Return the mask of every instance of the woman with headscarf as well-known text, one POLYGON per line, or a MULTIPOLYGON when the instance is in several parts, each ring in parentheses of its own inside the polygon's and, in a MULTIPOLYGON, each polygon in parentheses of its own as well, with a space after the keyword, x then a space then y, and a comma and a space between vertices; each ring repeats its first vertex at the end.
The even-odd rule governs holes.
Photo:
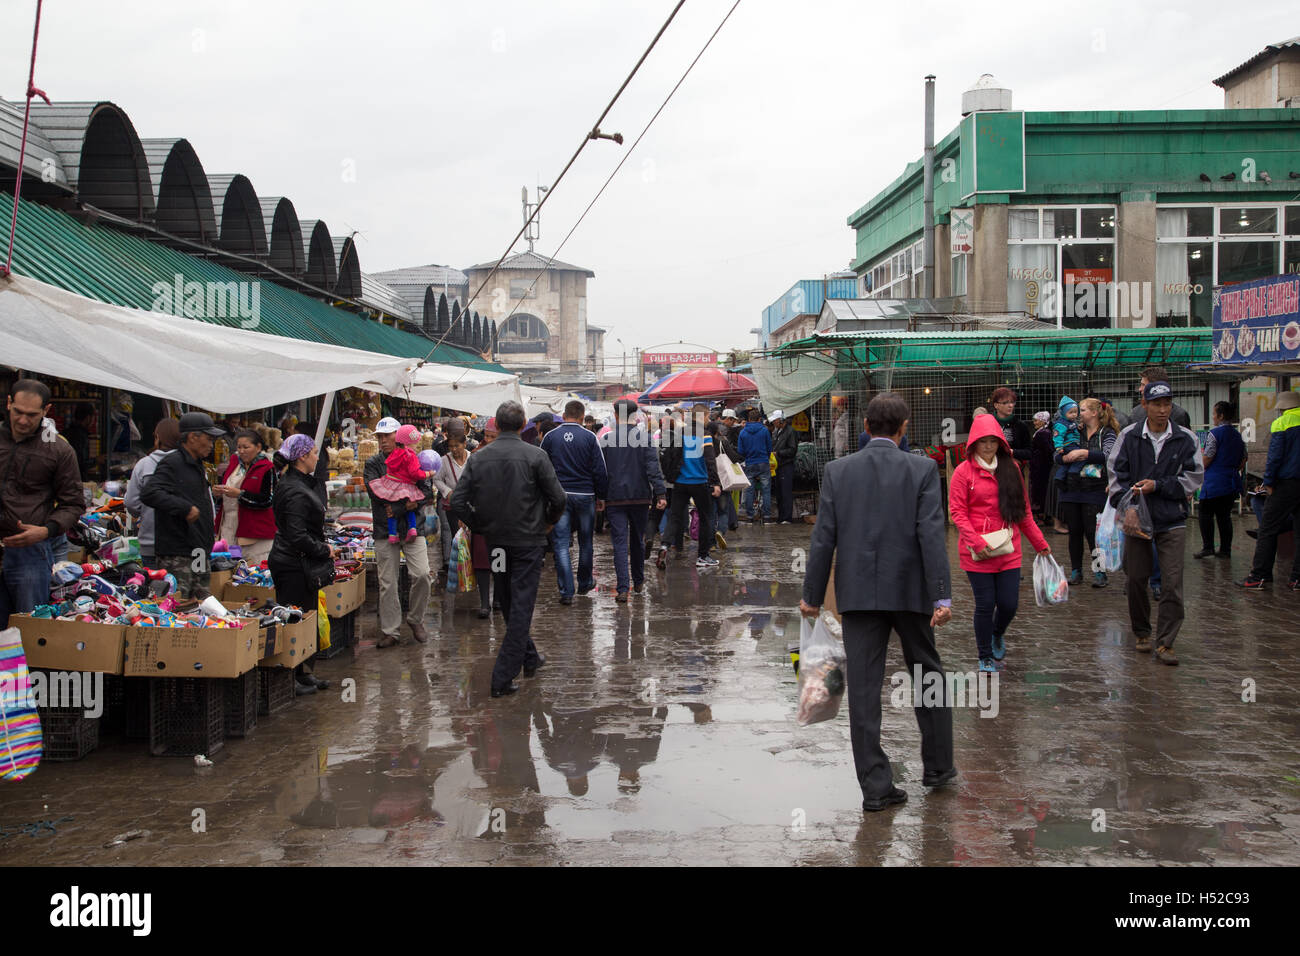
POLYGON ((1034 431, 1031 437, 1030 478, 1031 502, 1036 519, 1041 523, 1045 521, 1046 501, 1052 473, 1054 451, 1050 426, 1051 416, 1046 410, 1034 413, 1034 431))
POLYGON ((179 421, 174 418, 163 418, 156 424, 154 431, 154 448, 149 454, 136 463, 129 480, 125 500, 127 510, 137 522, 137 536, 143 562, 149 567, 154 560, 154 509, 144 504, 141 498, 141 492, 152 476, 161 460, 178 446, 180 439, 179 421))
POLYGON ((276 533, 275 517, 272 507, 276 481, 276 471, 270 459, 265 456, 263 441, 257 431, 242 428, 235 436, 235 450, 225 467, 221 482, 212 489, 217 505, 215 519, 217 539, 240 547, 243 558, 251 568, 260 565, 269 556, 276 533))
MULTIPOLYGON (((283 470, 273 502, 276 532, 268 561, 275 587, 276 601, 279 605, 300 607, 305 615, 317 609, 317 592, 332 583, 334 575, 334 548, 326 543, 324 535, 325 492, 313 475, 320 455, 311 436, 295 434, 288 437, 274 456, 274 465, 283 470)), ((295 668, 297 695, 308 694, 328 688, 328 681, 318 680, 311 671, 311 658, 295 668)))

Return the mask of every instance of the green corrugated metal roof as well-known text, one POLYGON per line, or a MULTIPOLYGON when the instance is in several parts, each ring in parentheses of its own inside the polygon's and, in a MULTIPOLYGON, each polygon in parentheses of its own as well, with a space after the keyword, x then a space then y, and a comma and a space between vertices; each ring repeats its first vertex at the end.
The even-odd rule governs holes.
MULTIPOLYGON (((151 310, 158 298, 153 289, 160 282, 172 287, 178 274, 184 282, 259 282, 258 332, 402 357, 425 358, 434 342, 336 307, 269 281, 261 280, 102 224, 86 225, 66 213, 31 202, 20 201, 13 271, 104 303, 151 310)), ((429 357, 429 361, 505 373, 507 369, 466 350, 443 344, 429 357)), ((205 315, 198 320, 231 327, 246 327, 238 314, 225 317, 205 315)), ((12 195, 0 193, 0 221, 8 222, 12 213, 12 195)))
POLYGON ((990 330, 974 332, 880 330, 818 335, 786 344, 772 353, 775 357, 787 351, 837 350, 847 359, 864 366, 979 368, 1092 368, 1112 366, 1179 365, 1210 361, 1212 330, 1208 328, 1185 328, 1077 330, 1051 328, 1027 330, 990 330))

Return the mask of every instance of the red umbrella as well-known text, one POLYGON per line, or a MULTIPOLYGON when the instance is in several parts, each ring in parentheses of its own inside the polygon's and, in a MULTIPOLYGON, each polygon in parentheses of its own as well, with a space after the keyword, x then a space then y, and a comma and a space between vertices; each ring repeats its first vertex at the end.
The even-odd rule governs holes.
POLYGON ((642 395, 643 401, 658 404, 690 399, 737 399, 757 396, 758 390, 754 380, 746 375, 715 368, 686 369, 668 376, 656 383, 642 395))
POLYGON ((638 405, 641 392, 635 391, 630 392, 610 400, 611 404, 621 401, 628 401, 638 405))

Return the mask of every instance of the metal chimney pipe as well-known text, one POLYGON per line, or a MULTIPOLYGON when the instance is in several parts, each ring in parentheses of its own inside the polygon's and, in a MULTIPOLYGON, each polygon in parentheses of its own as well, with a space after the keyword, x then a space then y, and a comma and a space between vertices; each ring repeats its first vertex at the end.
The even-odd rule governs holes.
POLYGON ((924 156, 923 179, 923 294, 927 299, 935 296, 935 242, 934 219, 934 115, 935 75, 926 75, 925 81, 924 156))

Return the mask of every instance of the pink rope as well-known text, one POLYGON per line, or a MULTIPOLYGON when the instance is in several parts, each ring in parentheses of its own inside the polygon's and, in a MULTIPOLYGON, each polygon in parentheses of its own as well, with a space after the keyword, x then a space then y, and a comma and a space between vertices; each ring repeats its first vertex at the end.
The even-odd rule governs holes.
POLYGON ((30 116, 30 105, 34 96, 40 96, 48 106, 51 101, 44 91, 34 86, 34 76, 41 9, 43 0, 37 0, 37 4, 31 57, 26 97, 26 104, 14 193, 13 210, 6 262, 0 275, 11 275, 12 258, 15 239, 19 204, 25 159, 25 153, 30 116))

